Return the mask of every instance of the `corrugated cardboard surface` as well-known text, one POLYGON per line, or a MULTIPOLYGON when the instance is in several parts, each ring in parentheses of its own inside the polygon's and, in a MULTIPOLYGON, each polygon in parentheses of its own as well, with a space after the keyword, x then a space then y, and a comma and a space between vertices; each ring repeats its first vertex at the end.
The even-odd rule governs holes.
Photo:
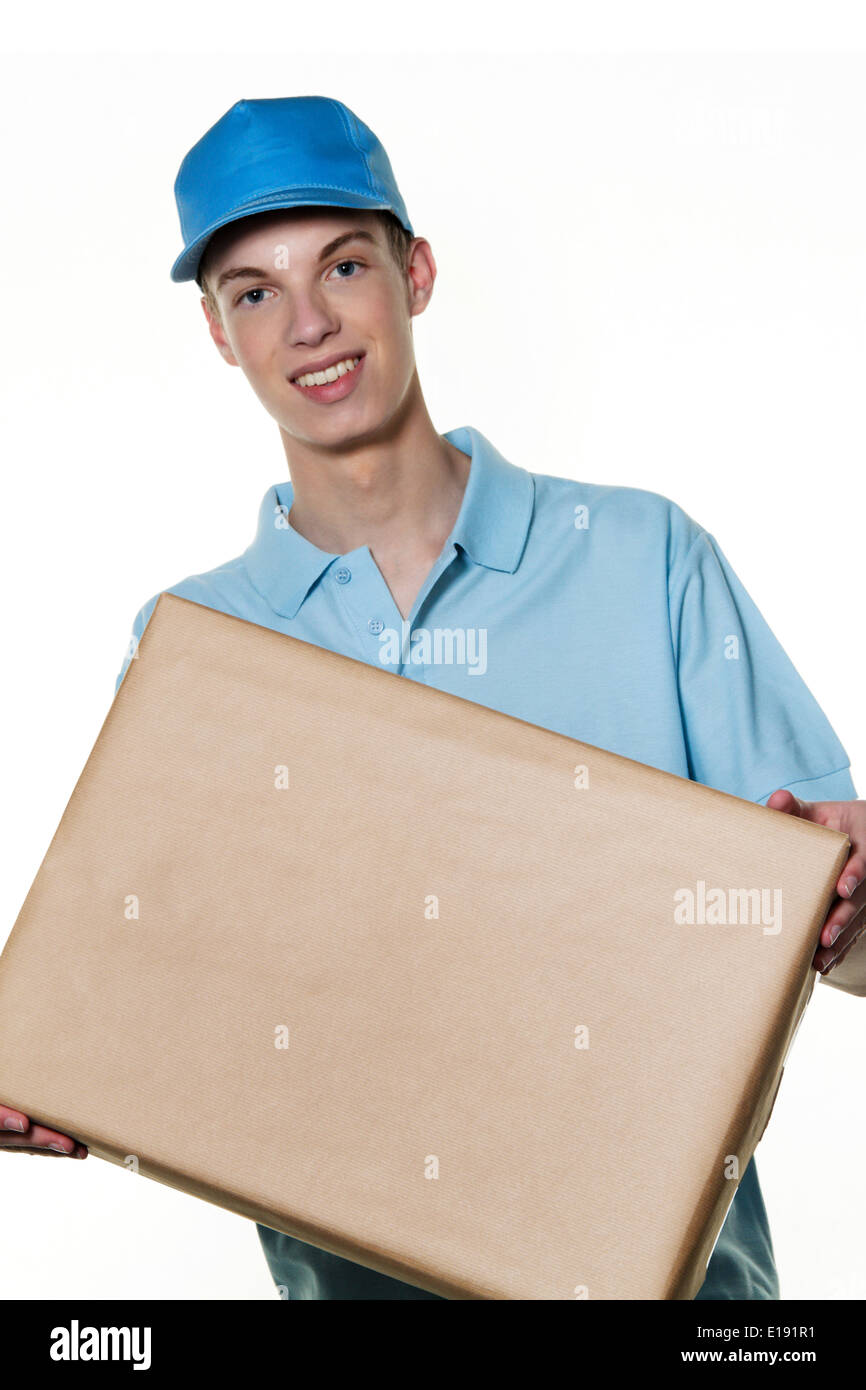
POLYGON ((349 658, 167 594, 162 594, 0 959, 0 1098, 120 1163, 134 1155, 142 1173, 434 1292, 463 1299, 693 1298, 733 1193, 730 1154, 743 1172, 772 1107, 787 1047, 816 979, 810 963, 848 846, 847 837, 637 763, 349 658), (675 893, 715 889, 782 889, 782 930, 764 931, 767 920, 677 924, 675 893))

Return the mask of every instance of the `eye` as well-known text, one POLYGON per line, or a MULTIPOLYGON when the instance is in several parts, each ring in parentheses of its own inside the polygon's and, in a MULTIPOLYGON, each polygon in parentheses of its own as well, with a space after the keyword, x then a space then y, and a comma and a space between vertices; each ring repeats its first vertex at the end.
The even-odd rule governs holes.
MULTIPOLYGON (((361 266, 362 262, 355 260, 346 260, 337 264, 334 268, 335 270, 339 270, 347 266, 361 266)), ((354 275, 350 275, 348 276, 339 276, 338 278, 346 279, 349 278, 358 278, 354 275)))
MULTIPOLYGON (((241 304, 247 301, 247 296, 252 295, 259 295, 272 292, 266 290, 262 287, 255 287, 243 293, 238 298, 237 303, 241 304)), ((252 302, 254 305, 264 302, 261 300, 257 300, 252 302)))

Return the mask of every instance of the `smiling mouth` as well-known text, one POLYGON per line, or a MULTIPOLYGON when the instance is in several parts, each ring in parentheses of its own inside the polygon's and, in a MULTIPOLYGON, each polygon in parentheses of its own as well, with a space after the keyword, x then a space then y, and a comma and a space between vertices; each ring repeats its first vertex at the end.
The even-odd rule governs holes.
POLYGON ((342 376, 350 373, 356 370, 365 354, 361 353, 348 356, 336 363, 317 372, 300 373, 290 379, 292 384, 299 385, 302 379, 306 378, 305 385, 309 386, 330 384, 338 380, 342 376))
POLYGON ((291 384, 311 401, 321 403, 331 403, 343 399, 352 393, 356 387, 364 365, 366 352, 357 356, 344 359, 332 368, 327 369, 328 374, 335 371, 338 365, 345 369, 329 379, 327 373, 303 374, 299 377, 289 378, 291 384), (303 380, 312 384, 300 384, 303 380))

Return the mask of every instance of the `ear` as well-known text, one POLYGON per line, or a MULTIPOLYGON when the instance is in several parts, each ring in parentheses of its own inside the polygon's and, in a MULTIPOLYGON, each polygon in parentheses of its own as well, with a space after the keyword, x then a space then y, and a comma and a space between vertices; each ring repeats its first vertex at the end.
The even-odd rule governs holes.
POLYGON ((437 268, 430 243, 424 238, 417 238, 413 244, 407 271, 406 293, 410 319, 425 311, 431 297, 437 273, 437 268))
POLYGON ((213 314, 208 305, 206 297, 202 295, 200 302, 208 324, 210 334, 221 355, 227 363, 235 366, 239 365, 229 346, 225 336, 221 322, 217 316, 213 314))

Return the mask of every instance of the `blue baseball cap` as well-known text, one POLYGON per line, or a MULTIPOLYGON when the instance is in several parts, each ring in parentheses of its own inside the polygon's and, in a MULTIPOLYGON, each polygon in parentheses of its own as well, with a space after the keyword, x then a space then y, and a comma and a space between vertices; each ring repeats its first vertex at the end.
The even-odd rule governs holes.
POLYGON ((182 161, 174 185, 184 247, 170 271, 173 282, 194 280, 208 240, 219 228, 255 213, 303 205, 391 211, 411 236, 415 236, 386 153, 376 135, 342 102, 321 95, 237 101, 192 147, 182 161))

